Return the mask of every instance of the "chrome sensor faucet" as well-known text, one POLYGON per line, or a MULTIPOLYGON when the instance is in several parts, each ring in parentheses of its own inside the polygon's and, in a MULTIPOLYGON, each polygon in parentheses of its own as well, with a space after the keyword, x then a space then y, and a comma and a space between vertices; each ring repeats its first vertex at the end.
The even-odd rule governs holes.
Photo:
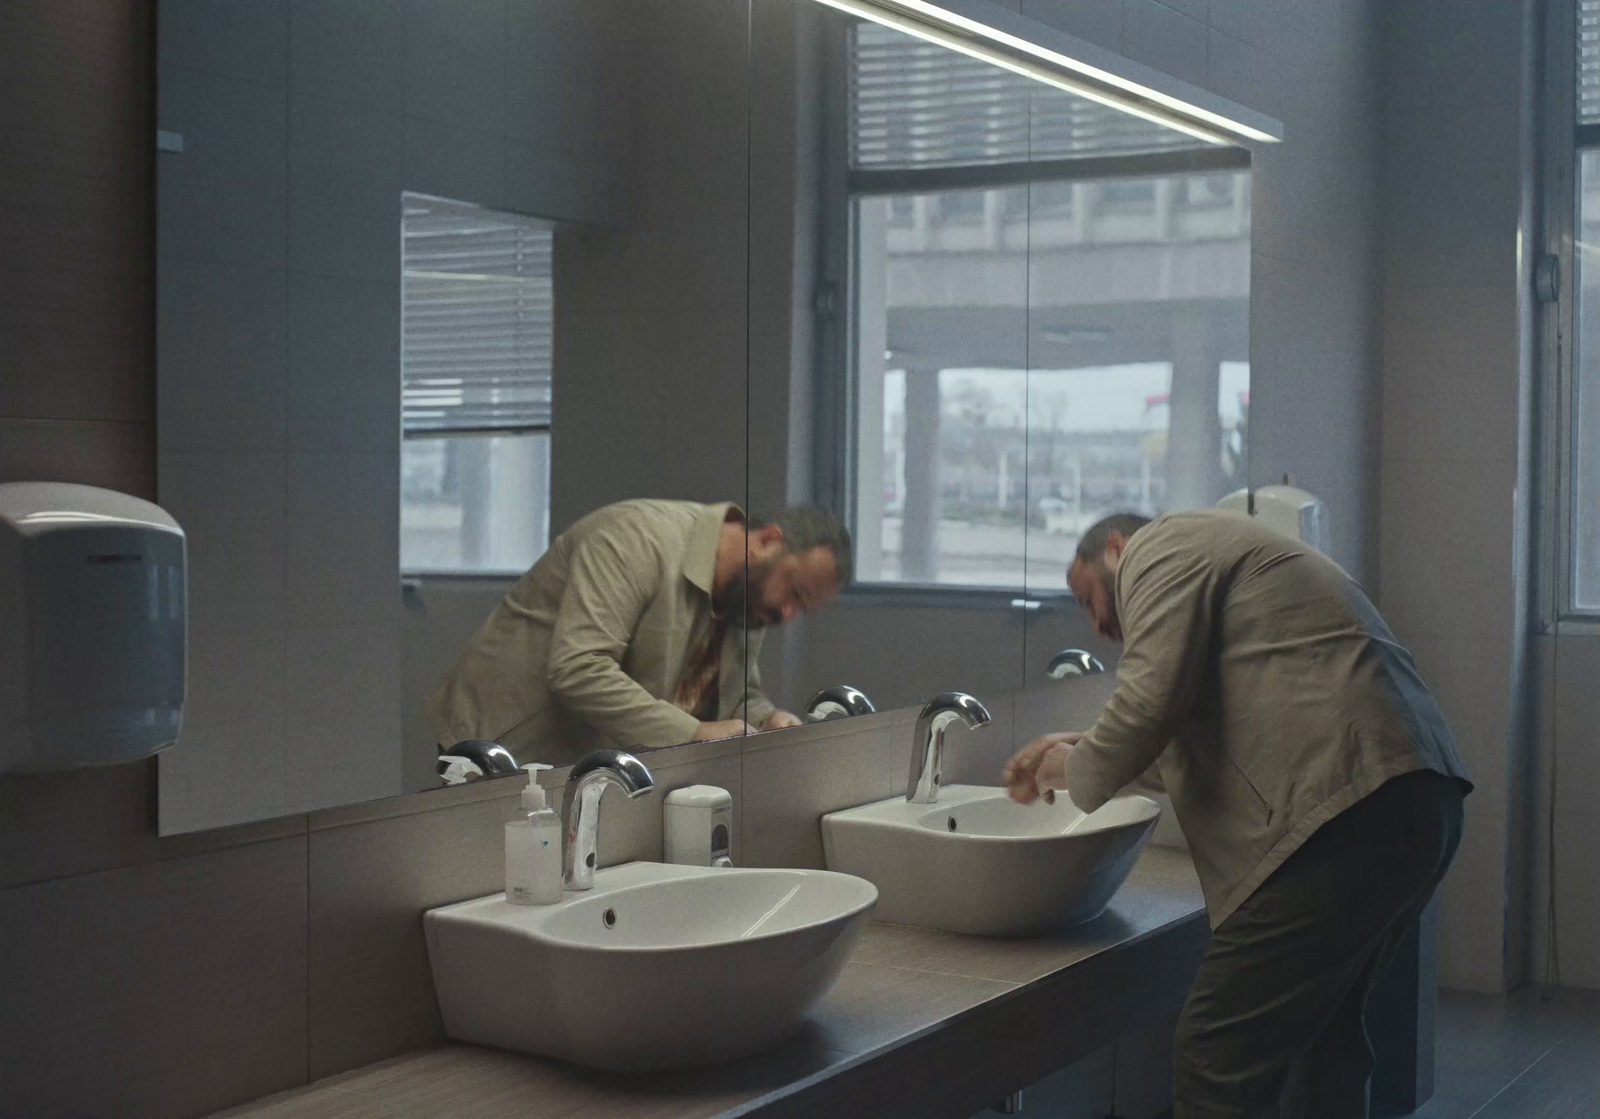
POLYGON ((941 779, 942 755, 946 730, 951 723, 960 718, 970 728, 978 728, 991 722, 991 715, 980 702, 966 693, 948 692, 936 696, 925 705, 917 718, 906 798, 910 803, 929 804, 937 802, 941 779))
POLYGON ((587 755, 572 766, 565 788, 563 812, 565 831, 563 886, 565 890, 579 891, 591 889, 596 861, 600 800, 607 786, 616 785, 631 799, 645 794, 655 786, 649 770, 634 755, 614 750, 598 750, 587 755))

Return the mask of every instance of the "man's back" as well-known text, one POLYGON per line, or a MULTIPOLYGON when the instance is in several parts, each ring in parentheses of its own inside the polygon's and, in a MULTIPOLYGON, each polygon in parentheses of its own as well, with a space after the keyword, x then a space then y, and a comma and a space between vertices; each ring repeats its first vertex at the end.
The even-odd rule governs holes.
POLYGON ((1218 924, 1320 825, 1398 774, 1422 768, 1466 778, 1449 730, 1405 649, 1398 645, 1366 595, 1336 564, 1318 552, 1235 514, 1207 511, 1164 516, 1132 535, 1117 570, 1117 601, 1126 643, 1117 690, 1086 742, 1085 757, 1129 747, 1159 755, 1159 768, 1203 878, 1213 925, 1218 924))

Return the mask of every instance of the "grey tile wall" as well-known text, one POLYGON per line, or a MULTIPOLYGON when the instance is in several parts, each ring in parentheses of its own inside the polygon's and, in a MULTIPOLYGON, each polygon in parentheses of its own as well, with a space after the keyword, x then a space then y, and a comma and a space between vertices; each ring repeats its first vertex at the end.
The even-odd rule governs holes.
POLYGON ((288 739, 287 703, 284 682, 286 659, 285 638, 281 629, 191 638, 190 700, 179 741, 162 757, 160 791, 162 817, 172 830, 197 830, 232 823, 248 812, 251 819, 267 819, 291 812, 283 745, 288 739), (181 820, 183 829, 170 827, 181 820))
POLYGON ((158 161, 161 196, 174 213, 182 213, 185 220, 159 223, 159 252, 163 262, 178 257, 269 269, 285 266, 283 220, 286 198, 287 112, 282 89, 259 85, 243 79, 172 66, 163 69, 158 127, 183 134, 186 148, 180 157, 158 161))
POLYGON ((1526 514, 1518 495, 1529 452, 1519 422, 1529 370, 1520 296, 1526 285, 1519 254, 1532 168, 1523 164, 1524 33, 1532 33, 1528 6, 1507 0, 1474 6, 1468 18, 1413 0, 1384 6, 1384 278, 1380 602, 1399 639, 1412 645, 1480 788, 1468 802, 1468 831, 1440 897, 1440 973, 1446 985, 1493 992, 1519 980, 1525 925, 1523 870, 1511 853, 1523 826, 1510 775, 1523 771, 1527 737, 1515 698, 1524 684, 1518 644, 1525 605, 1518 549, 1526 514), (1471 556, 1470 562, 1443 562, 1450 555, 1471 556))
MULTIPOLYGON (((280 628, 286 609, 286 516, 287 457, 280 451, 259 452, 167 453, 160 460, 162 504, 185 526, 190 569, 188 579, 191 635, 198 637, 263 632, 280 628), (252 517, 241 518, 231 514, 237 503, 252 509, 252 517)), ((204 688, 213 682, 202 677, 196 684, 204 688)))
POLYGON ((396 620, 378 624, 297 629, 288 631, 286 653, 286 736, 283 750, 287 809, 302 810, 402 793, 400 754, 395 745, 401 740, 400 627, 396 620))
POLYGON ((402 4, 399 0, 365 0, 360 4, 292 4, 289 9, 288 34, 288 69, 290 86, 302 94, 387 110, 400 103, 403 41, 402 4))
POLYGON ((385 111, 295 94, 289 100, 290 141, 288 148, 289 266, 297 272, 394 284, 399 274, 399 218, 402 187, 403 117, 396 108, 385 111))
POLYGON ((287 446, 291 451, 393 453, 397 450, 400 401, 399 367, 401 327, 398 273, 377 282, 315 276, 295 276, 288 298, 287 374, 285 379, 287 446))
POLYGON ((1204 85, 1208 77, 1207 27, 1204 22, 1204 2, 1168 5, 1152 0, 1124 0, 1121 39, 1122 53, 1157 70, 1198 85, 1204 85), (1180 6, 1190 8, 1187 12, 1179 10, 1180 6))
POLYGON ((282 271, 264 267, 227 265, 173 255, 162 266, 158 361, 165 372, 157 413, 164 453, 282 451, 286 429, 287 401, 284 378, 288 349, 288 316, 282 271))

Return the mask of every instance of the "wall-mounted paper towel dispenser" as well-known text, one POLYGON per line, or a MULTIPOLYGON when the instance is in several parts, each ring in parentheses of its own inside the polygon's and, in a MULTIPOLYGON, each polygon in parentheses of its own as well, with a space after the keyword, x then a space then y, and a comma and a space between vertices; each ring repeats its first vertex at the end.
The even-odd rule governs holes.
POLYGON ((61 483, 0 483, 0 773, 51 771, 124 762, 148 756, 177 740, 185 696, 186 646, 186 538, 175 520, 158 506, 111 490, 61 483))

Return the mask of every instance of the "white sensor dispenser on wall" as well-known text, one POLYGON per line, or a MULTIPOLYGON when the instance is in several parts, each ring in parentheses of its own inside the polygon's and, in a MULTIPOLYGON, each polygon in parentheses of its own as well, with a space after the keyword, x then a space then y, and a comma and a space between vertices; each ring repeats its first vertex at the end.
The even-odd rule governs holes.
POLYGON ((693 785, 674 790, 667 795, 664 806, 664 840, 665 862, 701 866, 731 866, 732 797, 725 789, 706 785, 693 785))
POLYGON ((1286 483, 1236 491, 1223 498, 1218 506, 1230 511, 1257 518, 1265 527, 1306 544, 1325 554, 1329 551, 1329 529, 1326 506, 1322 501, 1308 492, 1286 483))
POLYGON ((0 773, 46 772, 126 762, 146 757, 173 743, 178 736, 185 696, 186 646, 186 544, 176 520, 154 504, 101 488, 61 483, 0 483, 0 773))

